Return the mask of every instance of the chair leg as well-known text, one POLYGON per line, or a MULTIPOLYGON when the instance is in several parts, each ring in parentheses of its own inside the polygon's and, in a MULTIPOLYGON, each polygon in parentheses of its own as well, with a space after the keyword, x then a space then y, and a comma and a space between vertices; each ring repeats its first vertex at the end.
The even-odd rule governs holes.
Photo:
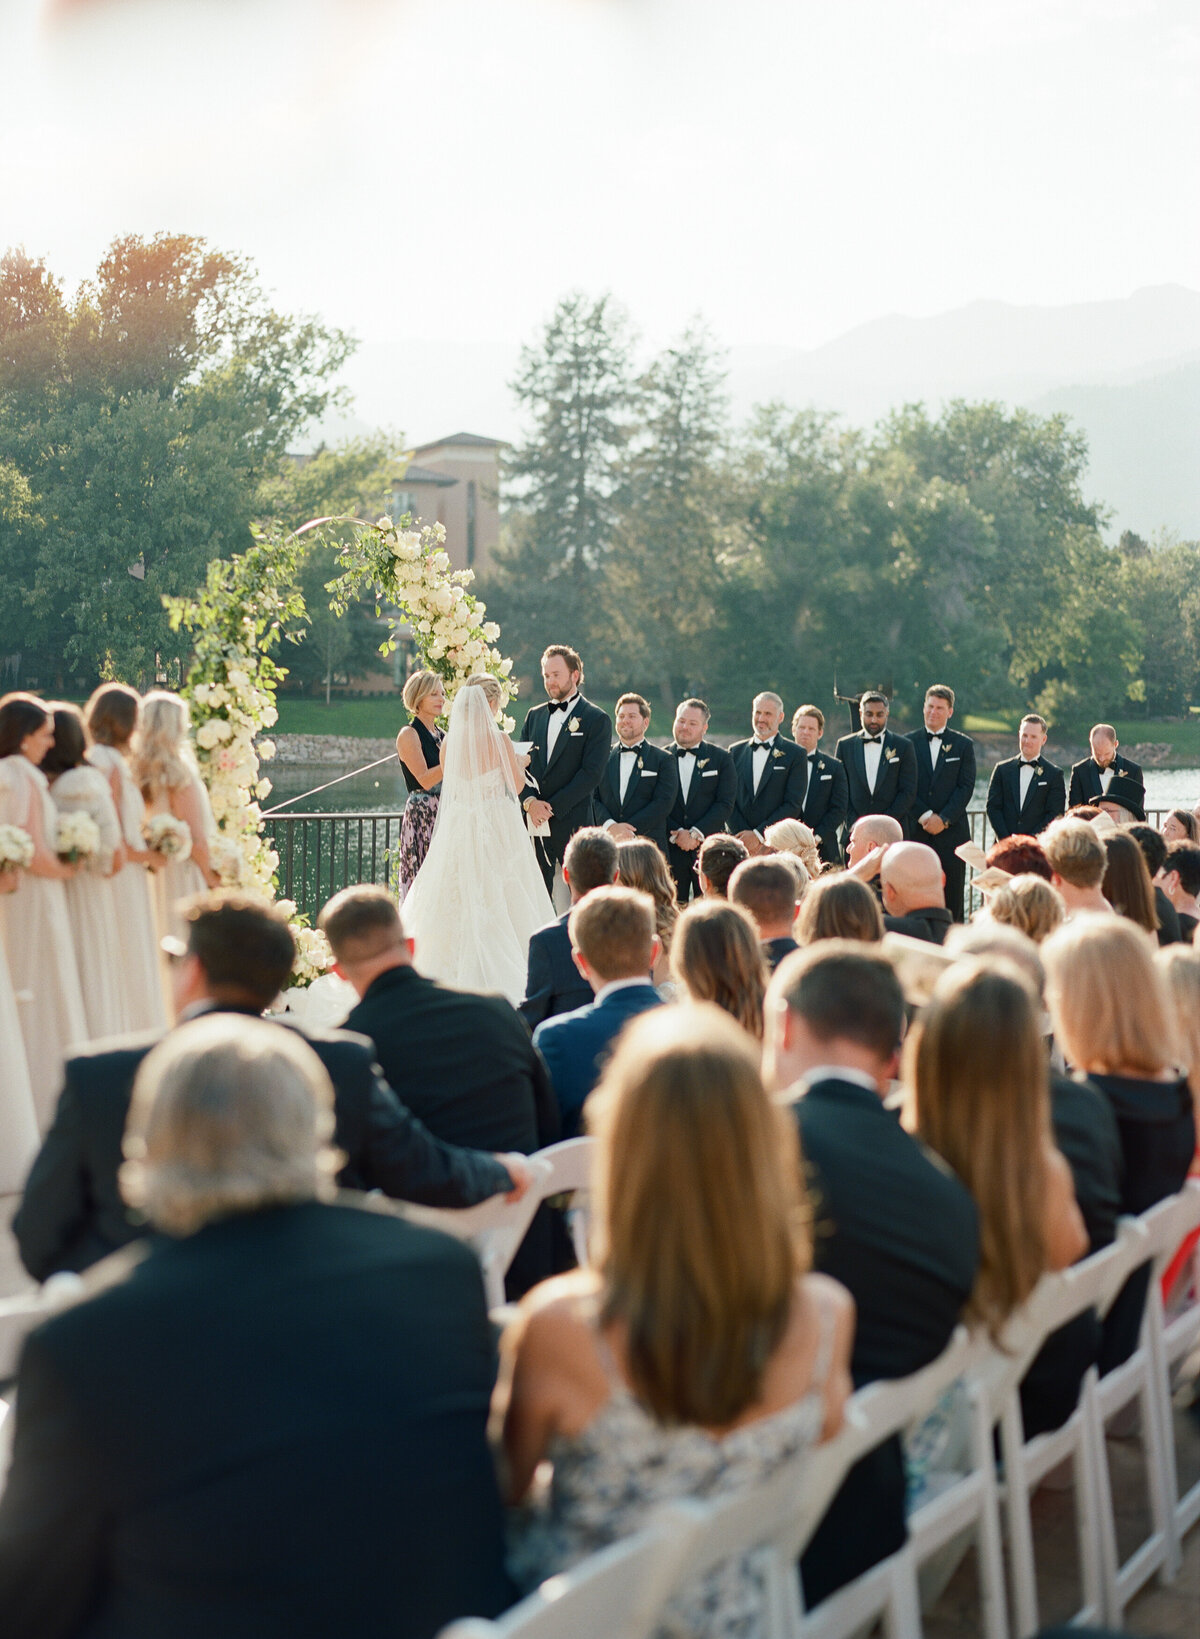
POLYGON ((1091 1491, 1094 1502, 1099 1549, 1098 1564, 1101 1615, 1104 1622, 1116 1628, 1121 1626, 1122 1607, 1118 1589, 1119 1561, 1111 1483, 1107 1455, 1105 1426, 1101 1415, 1096 1385, 1098 1379, 1094 1369, 1089 1374, 1092 1380, 1088 1387, 1089 1413, 1087 1424, 1093 1462, 1093 1484, 1091 1491))
POLYGON ((1008 1639, 1008 1619, 999 1508, 999 1499, 991 1425, 982 1389, 977 1385, 973 1391, 971 1409, 973 1457, 982 1481, 977 1531, 982 1629, 985 1639, 1008 1639))
POLYGON ((1080 1620, 1086 1624, 1098 1624, 1104 1617, 1106 1594, 1104 1569, 1106 1548, 1103 1520, 1102 1489, 1107 1490, 1108 1476, 1101 1428, 1099 1454, 1096 1447, 1096 1429, 1099 1422, 1097 1399, 1098 1372, 1094 1366, 1088 1372, 1081 1387, 1080 1408, 1082 1423, 1080 1441, 1075 1458, 1076 1500, 1076 1519, 1082 1601, 1080 1620), (1103 1466, 1103 1481, 1098 1470, 1103 1466))
POLYGON ((1181 1536, 1177 1512, 1179 1494, 1173 1423, 1170 1372, 1164 1332, 1164 1317, 1157 1268, 1147 1303, 1146 1327, 1151 1379, 1148 1408, 1156 1426, 1152 1430, 1147 1417, 1147 1406, 1143 1404, 1143 1428, 1148 1470, 1148 1485, 1156 1527, 1165 1530, 1167 1558, 1160 1572, 1160 1581, 1173 1582, 1182 1564, 1181 1536), (1161 1524, 1156 1511, 1163 1513, 1161 1524))
POLYGON ((1012 1395, 1001 1419, 1001 1438, 1006 1486, 1005 1509, 1010 1549, 1013 1616, 1017 1639, 1032 1639, 1038 1628, 1038 1612, 1036 1586, 1036 1565, 1033 1545, 1029 1489, 1024 1460, 1024 1433, 1017 1395, 1012 1395))

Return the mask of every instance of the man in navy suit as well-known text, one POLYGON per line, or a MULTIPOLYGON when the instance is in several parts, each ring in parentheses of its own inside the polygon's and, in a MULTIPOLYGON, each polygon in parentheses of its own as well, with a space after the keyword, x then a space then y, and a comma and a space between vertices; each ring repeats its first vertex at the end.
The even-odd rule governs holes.
POLYGON ((650 744, 645 737, 652 717, 649 703, 637 693, 625 693, 617 700, 615 718, 618 743, 611 751, 599 785, 594 806, 596 822, 609 832, 615 843, 642 836, 656 843, 665 856, 668 848, 667 821, 679 791, 676 765, 669 753, 650 744))
POLYGON ((1073 765, 1069 785, 1068 808, 1094 803, 1107 792, 1110 781, 1117 775, 1122 775, 1144 788, 1144 778, 1140 765, 1121 755, 1118 750, 1119 742, 1114 728, 1108 724, 1096 724, 1089 734, 1090 756, 1073 765))
POLYGON ((807 759, 803 749, 779 734, 784 715, 783 701, 777 694, 767 691, 755 696, 752 707, 753 737, 735 743, 729 748, 737 779, 737 793, 729 827, 752 856, 768 851, 764 838, 765 828, 783 818, 798 818, 803 807, 807 759))
POLYGON ((673 726, 673 743, 669 753, 675 760, 679 790, 667 822, 669 839, 668 858, 676 886, 677 900, 681 906, 702 893, 696 868, 699 850, 707 837, 726 832, 735 801, 737 785, 731 754, 706 739, 710 715, 706 702, 692 697, 678 705, 673 726))
MULTIPOLYGON (((849 1288, 858 1311, 851 1367, 854 1386, 903 1377, 936 1359, 948 1343, 974 1285, 979 1259, 978 1213, 971 1196, 947 1168, 904 1128, 883 1102, 898 1064, 907 1011, 899 979, 885 956, 861 944, 829 940, 788 956, 770 983, 766 1005, 765 1065, 769 1085, 792 1100, 816 1202, 814 1265, 849 1288)), ((809 1608, 902 1546, 906 1538, 904 1466, 899 1439, 888 1441, 853 1467, 800 1562, 805 1595, 809 1608)))
POLYGON ((843 847, 847 846, 850 833, 859 818, 868 814, 886 814, 904 826, 907 821, 917 789, 916 753, 910 740, 888 729, 889 705, 887 697, 878 691, 867 691, 860 698, 861 731, 842 737, 837 743, 836 754, 846 770, 848 789, 848 805, 843 834, 843 847))
POLYGON ((1018 732, 1019 756, 998 762, 991 775, 986 804, 988 819, 998 841, 1015 834, 1037 836, 1065 812, 1066 792, 1063 771, 1043 756, 1048 730, 1046 720, 1035 712, 1022 717, 1018 732))
POLYGON ((597 888, 570 912, 569 930, 576 961, 595 992, 593 1003, 539 1024, 533 1039, 547 1064, 561 1113, 563 1138, 578 1136, 583 1105, 596 1084, 614 1042, 629 1019, 663 1003, 648 976, 658 953, 653 903, 648 895, 619 886, 597 888))
MULTIPOLYGON (((529 946, 526 994, 519 1008, 531 1031, 545 1020, 590 1004, 594 992, 574 962, 568 927, 570 910, 532 935, 529 946)), ((618 849, 608 834, 599 827, 584 827, 569 840, 563 863, 563 877, 571 895, 572 907, 595 888, 612 884, 617 876, 618 849)))
POLYGON ((550 645, 542 656, 541 669, 548 700, 527 712, 521 738, 532 743, 521 804, 533 827, 549 825, 549 835, 535 837, 535 848, 548 891, 552 891, 555 866, 561 864, 569 838, 582 827, 593 823, 593 800, 607 763, 613 728, 607 715, 582 696, 583 666, 579 654, 567 644, 550 645))
POLYGON ((792 737, 807 755, 807 782, 800 818, 817 836, 819 854, 823 860, 840 865, 842 861, 839 834, 847 813, 848 797, 845 769, 835 756, 821 753, 818 746, 826 723, 823 712, 814 704, 806 703, 797 708, 792 720, 792 737))
POLYGON ((973 796, 976 774, 976 748, 972 738, 948 727, 955 705, 954 691, 948 685, 936 684, 927 689, 923 706, 924 728, 907 736, 914 747, 917 772, 917 790, 910 814, 908 832, 910 839, 927 845, 938 855, 945 878, 945 904, 956 922, 964 921, 965 864, 954 851, 972 836, 966 812, 973 796))

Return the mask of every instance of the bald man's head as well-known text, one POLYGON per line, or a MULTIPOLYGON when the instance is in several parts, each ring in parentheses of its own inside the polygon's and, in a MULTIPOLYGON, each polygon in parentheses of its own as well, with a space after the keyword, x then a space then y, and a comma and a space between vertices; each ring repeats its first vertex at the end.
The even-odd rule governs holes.
POLYGON ((847 851, 847 862, 853 865, 876 849, 886 848, 903 840, 903 829, 898 821, 887 815, 868 815, 860 818, 852 828, 847 851))
POLYGON ((941 862, 933 849, 923 844, 900 841, 887 848, 881 864, 881 878, 885 908, 890 915, 901 916, 920 909, 932 907, 944 908, 944 880, 941 862))

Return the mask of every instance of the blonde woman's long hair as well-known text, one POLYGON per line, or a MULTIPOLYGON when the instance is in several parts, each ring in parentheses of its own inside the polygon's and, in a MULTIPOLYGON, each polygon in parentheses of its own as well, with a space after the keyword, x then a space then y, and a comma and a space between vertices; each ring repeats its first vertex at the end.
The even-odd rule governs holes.
POLYGON ((726 1428, 760 1398, 765 1370, 789 1323, 798 1277, 810 1266, 811 1248, 796 1125, 788 1109, 773 1104, 763 1087, 756 1048, 716 1007, 681 1005, 654 1011, 628 1026, 585 1112, 587 1127, 597 1136, 595 1249, 603 1320, 623 1326, 628 1373, 637 1397, 662 1424, 726 1428))
POLYGON ((621 885, 647 893, 654 903, 655 930, 664 954, 669 954, 679 912, 674 882, 661 849, 649 839, 636 838, 619 843, 617 853, 617 880, 621 885))
POLYGON ((1115 915, 1092 915, 1073 918, 1041 946, 1047 975, 1047 1000, 1057 1040, 1071 1066, 1092 1073, 1154 1078, 1174 1063, 1174 1028, 1163 975, 1154 963, 1155 947, 1150 935, 1126 918, 1115 915))
POLYGON ((692 1002, 712 1002, 736 1020, 754 1039, 762 1041, 766 970, 757 928, 748 913, 725 899, 696 900, 684 909, 676 922, 671 961, 672 973, 692 1002))
POLYGON ((184 786, 197 771, 195 759, 187 740, 190 722, 188 706, 180 696, 167 691, 155 690, 145 696, 142 703, 132 767, 133 776, 147 801, 184 786))
POLYGON ((1031 988, 1015 965, 964 958, 940 979, 906 1046, 904 1062, 910 1107, 920 1137, 949 1165, 975 1199, 979 1214, 982 1258, 967 1313, 996 1336, 1010 1314, 1031 1294, 1046 1266, 1047 1252, 1044 1230, 1045 1157, 1051 1134, 1048 1064, 1039 1028, 1039 1010, 1031 988))
POLYGON ((1200 1133, 1200 948, 1175 944, 1158 951, 1155 956, 1155 963, 1164 978, 1176 1025, 1176 1040, 1182 1067, 1187 1073, 1197 1117, 1197 1129, 1200 1133))

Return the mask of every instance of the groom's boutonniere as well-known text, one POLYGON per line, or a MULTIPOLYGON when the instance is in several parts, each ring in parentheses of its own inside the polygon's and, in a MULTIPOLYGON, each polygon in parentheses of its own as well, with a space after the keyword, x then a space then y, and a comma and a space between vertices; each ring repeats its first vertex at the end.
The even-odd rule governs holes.
POLYGON ((580 722, 578 717, 573 717, 568 724, 568 730, 572 733, 577 733, 579 730, 580 722))
POLYGON ((1043 773, 1043 769, 1040 764, 1034 767, 1034 777, 1040 778, 1043 773))

